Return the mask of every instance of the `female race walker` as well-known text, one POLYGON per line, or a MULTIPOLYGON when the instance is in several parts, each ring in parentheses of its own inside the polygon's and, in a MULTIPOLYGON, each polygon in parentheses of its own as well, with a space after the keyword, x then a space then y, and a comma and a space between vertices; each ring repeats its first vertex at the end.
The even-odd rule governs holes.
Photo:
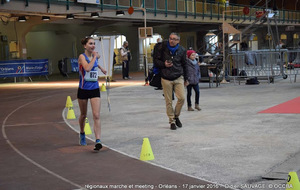
POLYGON ((83 39, 82 38, 81 42, 85 50, 85 52, 79 56, 78 60, 79 68, 79 74, 80 78, 78 91, 77 95, 80 112, 79 122, 80 128, 80 145, 86 146, 87 145, 84 131, 85 121, 87 114, 87 109, 88 99, 90 99, 93 116, 94 124, 94 130, 96 141, 94 150, 99 151, 102 147, 100 139, 101 134, 100 113, 100 106, 101 102, 100 97, 100 92, 98 80, 98 67, 105 75, 107 71, 98 64, 98 60, 101 56, 95 51, 95 40, 91 37, 87 37, 83 39))

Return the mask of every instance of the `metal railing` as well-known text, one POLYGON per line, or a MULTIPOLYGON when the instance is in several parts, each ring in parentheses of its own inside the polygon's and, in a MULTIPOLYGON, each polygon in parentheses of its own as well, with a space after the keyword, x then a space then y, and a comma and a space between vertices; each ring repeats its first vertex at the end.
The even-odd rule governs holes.
POLYGON ((300 50, 299 48, 294 50, 288 50, 287 53, 286 61, 288 61, 284 63, 285 74, 289 77, 291 83, 294 76, 294 82, 296 82, 296 78, 299 73, 300 69, 300 50))
POLYGON ((284 64, 288 62, 288 50, 272 51, 265 51, 261 50, 259 51, 248 51, 229 54, 228 57, 229 62, 226 67, 226 69, 228 72, 228 76, 233 78, 234 80, 239 79, 243 79, 247 78, 256 77, 261 80, 267 80, 273 83, 275 78, 281 77, 285 79, 287 78, 284 68, 284 64))
MULTIPOLYGON (((52 4, 56 4, 65 5, 67 10, 69 10, 70 6, 82 6, 84 11, 86 11, 88 7, 96 7, 100 9, 100 10, 109 9, 115 10, 120 9, 127 9, 132 6, 139 12, 138 8, 146 8, 146 11, 154 14, 155 17, 158 14, 164 14, 166 18, 169 15, 175 15, 176 17, 180 15, 184 15, 186 17, 201 18, 203 19, 208 18, 213 19, 222 20, 222 10, 238 10, 243 9, 246 5, 232 4, 226 4, 207 2, 203 1, 189 0, 126 0, 100 0, 98 4, 88 4, 76 3, 76 1, 72 0, 25 0, 25 6, 30 6, 30 4, 38 2, 47 4, 48 9, 50 9, 52 4)), ((224 16, 226 20, 250 21, 256 19, 255 12, 258 11, 263 11, 265 7, 249 6, 251 12, 247 15, 245 15, 241 12, 233 12, 224 16)), ((277 15, 279 24, 300 23, 300 12, 291 10, 279 10, 279 15, 277 15)), ((1 0, 0 8, 5 1, 1 0)))

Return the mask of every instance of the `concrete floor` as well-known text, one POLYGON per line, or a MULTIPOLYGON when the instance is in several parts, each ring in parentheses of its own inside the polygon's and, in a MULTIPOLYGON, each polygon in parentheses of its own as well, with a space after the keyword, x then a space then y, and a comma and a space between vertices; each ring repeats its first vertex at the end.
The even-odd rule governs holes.
MULTIPOLYGON (((188 112, 185 103, 180 118, 184 127, 173 132, 169 128, 168 119, 165 112, 165 103, 161 91, 149 86, 144 86, 143 77, 137 75, 134 79, 126 81, 117 80, 131 85, 110 89, 109 96, 111 103, 111 112, 107 106, 107 92, 101 92, 102 100, 101 114, 102 132, 102 141, 107 147, 139 160, 143 138, 149 138, 155 159, 147 162, 170 170, 235 189, 285 189, 286 180, 290 171, 295 171, 299 174, 300 166, 299 146, 300 142, 299 125, 299 114, 260 114, 261 111, 300 96, 300 82, 291 83, 290 80, 276 79, 274 85, 261 80, 259 85, 246 85, 242 81, 241 86, 233 83, 223 84, 219 87, 208 88, 208 83, 200 83, 200 101, 201 111, 188 112)), ((66 120, 69 126, 77 132, 79 128, 76 120, 66 120)), ((73 101, 76 116, 80 115, 77 101, 73 101)), ((92 116, 89 111, 88 116, 91 127, 93 123, 92 116)), ((66 117, 66 108, 63 113, 66 117)), ((94 135, 88 136, 93 139, 94 135)))

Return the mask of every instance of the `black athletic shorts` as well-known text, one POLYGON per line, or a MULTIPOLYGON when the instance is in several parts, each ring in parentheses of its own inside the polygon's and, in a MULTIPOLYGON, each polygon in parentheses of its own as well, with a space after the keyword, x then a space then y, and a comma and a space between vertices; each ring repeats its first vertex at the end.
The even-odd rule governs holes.
POLYGON ((98 98, 102 97, 100 95, 100 90, 99 88, 91 90, 86 90, 79 88, 78 87, 77 98, 80 99, 90 99, 96 97, 100 97, 98 98))

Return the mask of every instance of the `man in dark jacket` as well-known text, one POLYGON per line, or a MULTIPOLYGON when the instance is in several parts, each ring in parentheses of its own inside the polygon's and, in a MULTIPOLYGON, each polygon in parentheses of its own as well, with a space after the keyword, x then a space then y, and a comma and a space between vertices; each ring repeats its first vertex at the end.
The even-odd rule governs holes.
POLYGON ((187 66, 186 51, 183 47, 179 45, 180 39, 179 34, 175 33, 171 33, 168 41, 162 42, 153 55, 155 68, 156 67, 160 69, 162 86, 166 103, 166 111, 169 118, 170 128, 172 130, 176 130, 177 127, 182 127, 182 123, 180 122, 179 117, 181 110, 185 100, 184 89, 184 85, 188 85, 186 68, 187 66), (173 89, 178 100, 176 104, 175 109, 173 109, 172 102, 172 95, 173 89))
MULTIPOLYGON (((157 80, 155 80, 159 83, 154 86, 156 86, 155 90, 162 90, 161 79, 160 72, 159 68, 155 67, 155 66, 154 64, 152 69, 153 75, 154 73, 157 78, 157 80)), ((153 57, 158 48, 161 44, 162 42, 162 38, 158 38, 157 41, 157 42, 154 47, 153 49, 152 56, 153 57)), ((150 80, 150 84, 152 87, 151 83, 155 78, 148 79, 150 80)))

